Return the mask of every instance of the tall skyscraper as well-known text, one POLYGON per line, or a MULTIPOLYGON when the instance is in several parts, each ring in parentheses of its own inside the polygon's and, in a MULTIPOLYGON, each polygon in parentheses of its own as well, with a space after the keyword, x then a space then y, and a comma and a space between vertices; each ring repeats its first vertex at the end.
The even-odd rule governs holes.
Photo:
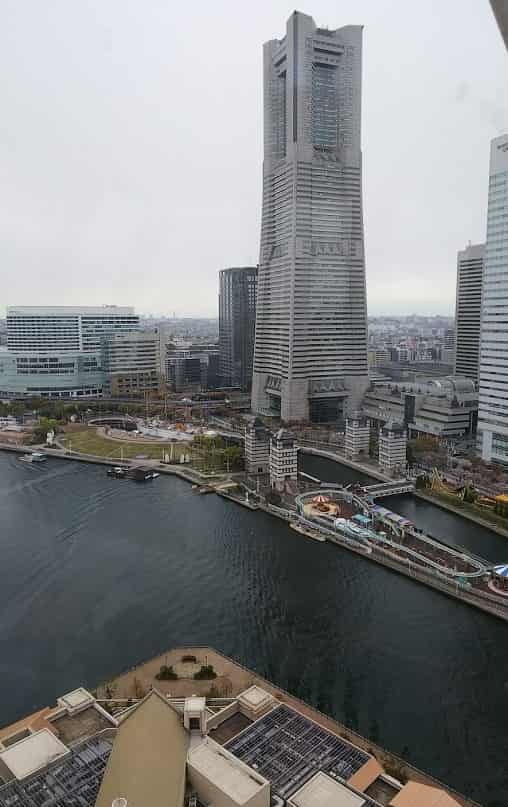
POLYGON ((251 388, 252 376, 256 307, 257 267, 226 268, 220 272, 219 305, 219 325, 220 373, 222 386, 238 386, 245 390, 251 388))
POLYGON ((508 5, 506 0, 490 0, 493 11, 506 46, 508 50, 508 5))
POLYGON ((482 458, 487 461, 491 460, 508 463, 508 133, 494 139, 491 144, 486 248, 481 319, 479 389, 478 436, 482 458))
POLYGON ((457 253, 457 261, 456 308, 455 317, 455 352, 454 373, 478 382, 480 332, 481 310, 485 249, 485 244, 469 245, 457 253))
POLYGON ((252 399, 253 410, 259 413, 280 413, 283 420, 336 420, 348 398, 355 409, 367 379, 367 325, 362 205, 361 124, 361 72, 362 26, 348 26, 335 30, 318 28, 311 17, 295 11, 288 20, 286 37, 264 44, 264 136, 263 201, 252 399))

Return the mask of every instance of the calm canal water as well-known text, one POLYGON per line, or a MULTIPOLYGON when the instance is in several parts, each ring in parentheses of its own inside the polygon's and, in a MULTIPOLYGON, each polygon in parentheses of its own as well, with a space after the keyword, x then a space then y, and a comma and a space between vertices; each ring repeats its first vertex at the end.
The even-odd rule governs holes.
MULTIPOLYGON (((110 480, 102 467, 52 460, 41 466, 23 466, 14 455, 0 453, 0 725, 54 700, 56 696, 81 684, 91 686, 146 658, 178 644, 211 644, 279 684, 490 807, 506 806, 508 763, 506 756, 508 697, 508 625, 330 544, 319 544, 289 530, 285 524, 265 514, 251 512, 215 496, 195 496, 186 482, 164 477, 147 486, 110 480)), ((507 559, 505 540, 410 498, 390 502, 439 537, 446 528, 448 537, 494 559, 507 559)), ((302 461, 307 472, 324 479, 358 479, 358 475, 325 460, 307 457, 302 461)))

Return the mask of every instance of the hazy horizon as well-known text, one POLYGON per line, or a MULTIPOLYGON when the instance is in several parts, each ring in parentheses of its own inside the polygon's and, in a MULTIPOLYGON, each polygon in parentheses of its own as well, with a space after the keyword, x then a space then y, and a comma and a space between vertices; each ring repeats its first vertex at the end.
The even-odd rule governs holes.
MULTIPOLYGON (((262 180, 262 42, 285 35, 285 21, 295 8, 279 0, 262 0, 251 15, 229 0, 175 7, 159 0, 144 6, 124 0, 87 0, 79 4, 5 1, 0 39, 0 68, 4 77, 0 147, 1 189, 0 258, 4 279, 1 305, 129 303, 141 312, 213 318, 217 313, 218 271, 226 266, 257 264, 262 180)), ((488 3, 407 4, 401 0, 345 0, 339 5, 325 0, 300 8, 320 25, 333 28, 352 23, 364 24, 363 119, 364 189, 368 310, 370 315, 434 312, 450 316, 454 314, 456 253, 470 242, 481 242, 485 236, 489 140, 508 128, 506 52, 488 3)))

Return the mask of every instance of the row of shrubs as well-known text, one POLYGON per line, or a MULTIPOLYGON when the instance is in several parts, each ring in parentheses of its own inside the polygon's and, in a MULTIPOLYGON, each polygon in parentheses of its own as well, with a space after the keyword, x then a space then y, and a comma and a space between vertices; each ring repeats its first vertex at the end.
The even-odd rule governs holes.
MULTIPOLYGON (((160 668, 159 672, 155 675, 155 679, 162 681, 177 680, 178 676, 172 665, 167 665, 163 664, 160 668)), ((212 665, 202 665, 199 671, 194 674, 193 678, 196 680, 210 680, 215 679, 217 675, 212 665)))

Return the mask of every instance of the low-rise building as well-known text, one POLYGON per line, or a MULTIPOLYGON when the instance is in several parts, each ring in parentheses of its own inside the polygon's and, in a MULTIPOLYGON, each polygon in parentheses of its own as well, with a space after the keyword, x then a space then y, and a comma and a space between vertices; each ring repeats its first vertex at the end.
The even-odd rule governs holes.
POLYGON ((404 424, 410 436, 429 435, 450 439, 472 435, 476 432, 478 409, 478 396, 474 381, 463 377, 448 376, 442 378, 428 379, 417 382, 397 382, 373 384, 363 397, 362 413, 371 420, 372 424, 380 427, 390 419, 404 424))
POLYGON ((297 480, 298 472, 298 449, 295 436, 287 430, 280 428, 272 437, 270 441, 270 458, 269 463, 270 479, 270 483, 273 488, 280 490, 284 489, 286 483, 289 481, 297 480))
POLYGON ((474 807, 473 802, 453 792, 364 739, 285 692, 283 700, 274 686, 207 647, 204 658, 224 665, 234 681, 256 681, 243 690, 240 685, 229 697, 214 698, 192 695, 197 682, 189 679, 186 696, 175 698, 154 688, 144 697, 122 702, 118 697, 108 701, 108 708, 116 709, 114 718, 106 712, 89 692, 80 688, 58 699, 57 707, 45 709, 0 731, 0 807, 23 807, 30 805, 79 805, 83 807, 146 807, 159 804, 178 807, 314 807, 474 807), (387 773, 384 764, 403 771, 402 781, 387 773))

